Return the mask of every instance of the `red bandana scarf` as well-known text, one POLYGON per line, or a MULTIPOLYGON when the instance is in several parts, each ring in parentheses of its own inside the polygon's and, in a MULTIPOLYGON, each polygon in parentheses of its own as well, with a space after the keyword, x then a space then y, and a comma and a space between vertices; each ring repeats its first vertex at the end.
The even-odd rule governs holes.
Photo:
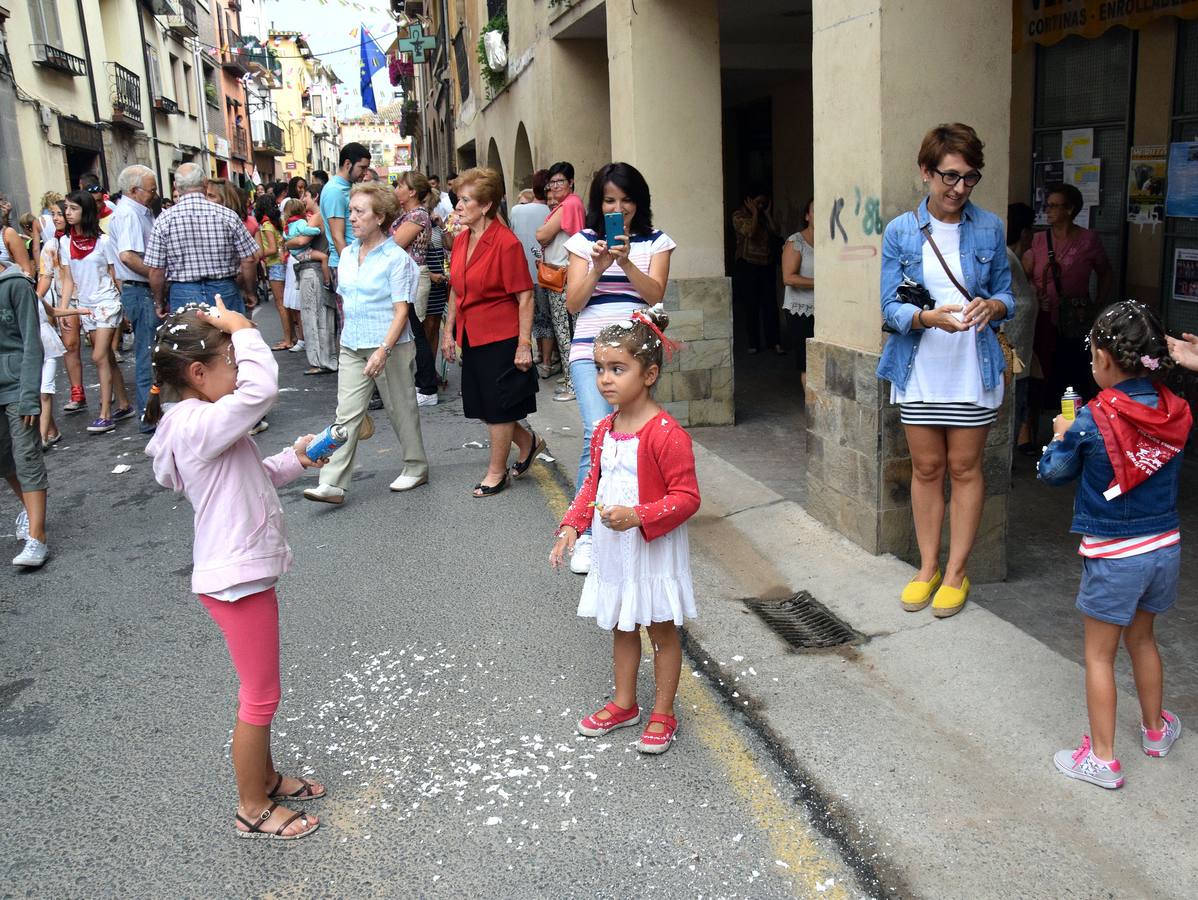
POLYGON ((1103 495, 1110 500, 1133 489, 1158 471, 1183 449, 1192 426, 1192 415, 1187 402, 1163 386, 1158 386, 1158 404, 1156 408, 1137 402, 1121 391, 1109 388, 1101 391, 1088 405, 1103 439, 1116 477, 1103 495))
POLYGON ((94 250, 98 241, 98 237, 85 237, 81 235, 73 229, 70 232, 70 258, 76 260, 81 260, 87 258, 94 250))

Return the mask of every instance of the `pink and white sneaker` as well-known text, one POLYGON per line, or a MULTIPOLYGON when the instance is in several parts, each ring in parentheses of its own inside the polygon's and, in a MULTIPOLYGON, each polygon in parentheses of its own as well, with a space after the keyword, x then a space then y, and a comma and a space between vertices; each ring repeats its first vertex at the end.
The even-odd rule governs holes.
POLYGON ((1057 752, 1054 756, 1054 763, 1057 769, 1066 776, 1093 784, 1106 789, 1116 789, 1122 787, 1124 781, 1119 760, 1115 759, 1108 761, 1101 760, 1093 753, 1089 735, 1085 735, 1080 746, 1074 750, 1064 749, 1057 752))
POLYGON ((1143 753, 1153 757, 1163 757, 1167 755, 1173 744, 1182 734, 1182 724, 1180 718, 1166 710, 1162 710, 1161 717, 1165 727, 1160 731, 1148 730, 1141 722, 1142 744, 1143 753))
POLYGON ((608 702, 603 709, 580 720, 576 726, 577 732, 583 736, 594 737, 602 736, 617 728, 632 726, 638 724, 640 720, 639 706, 635 705, 627 709, 621 708, 613 702, 608 702), (606 710, 609 714, 608 718, 598 718, 598 714, 606 710))

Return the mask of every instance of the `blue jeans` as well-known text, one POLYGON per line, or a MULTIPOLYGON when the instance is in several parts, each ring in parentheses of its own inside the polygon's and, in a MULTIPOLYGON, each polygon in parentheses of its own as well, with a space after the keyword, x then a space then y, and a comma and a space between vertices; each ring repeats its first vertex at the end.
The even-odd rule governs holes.
POLYGON ((139 423, 144 413, 153 379, 151 361, 151 347, 159 322, 148 285, 125 281, 121 291, 121 301, 125 315, 134 330, 136 393, 136 405, 139 423))
POLYGON ((583 425, 583 444, 578 469, 575 488, 576 493, 580 489, 590 470, 590 447, 594 424, 613 412, 614 408, 604 399, 597 386, 596 367, 592 359, 585 359, 570 363, 569 368, 583 425))
POLYGON ((215 295, 220 294, 226 307, 244 315, 246 311, 241 291, 233 278, 227 278, 193 282, 174 282, 170 284, 169 300, 170 312, 174 312, 180 307, 188 303, 202 303, 214 304, 215 295))

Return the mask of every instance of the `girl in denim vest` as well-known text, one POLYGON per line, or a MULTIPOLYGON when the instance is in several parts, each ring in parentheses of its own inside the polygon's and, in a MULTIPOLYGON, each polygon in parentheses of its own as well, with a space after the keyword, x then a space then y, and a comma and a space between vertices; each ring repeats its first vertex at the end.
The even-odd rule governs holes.
POLYGON ((1155 617, 1174 606, 1178 588, 1180 558, 1177 501, 1182 452, 1193 420, 1186 402, 1155 381, 1173 367, 1162 326, 1150 310, 1128 300, 1108 308, 1097 318, 1089 337, 1093 376, 1101 392, 1072 421, 1060 415, 1054 422, 1054 437, 1039 463, 1039 478, 1052 485, 1079 479, 1071 530, 1081 535, 1082 578, 1076 605, 1084 615, 1086 690, 1090 729, 1078 748, 1057 751, 1053 761, 1062 774, 1111 790, 1124 784, 1122 767, 1114 752, 1116 701, 1114 661, 1121 638, 1130 656, 1141 709, 1141 745, 1147 756, 1164 757, 1182 733, 1180 718, 1162 708, 1163 670, 1154 635, 1155 617))

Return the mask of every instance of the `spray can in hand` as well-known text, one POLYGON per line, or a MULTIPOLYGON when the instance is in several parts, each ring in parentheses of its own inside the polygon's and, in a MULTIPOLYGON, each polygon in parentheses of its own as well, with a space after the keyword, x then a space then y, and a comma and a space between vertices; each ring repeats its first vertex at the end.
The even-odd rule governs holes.
POLYGON ((348 439, 348 432, 344 425, 332 424, 314 438, 306 450, 306 454, 313 462, 330 457, 335 451, 345 444, 348 439))
POLYGON ((1061 397, 1061 416, 1066 419, 1072 421, 1076 419, 1077 410, 1083 398, 1071 385, 1061 397))

